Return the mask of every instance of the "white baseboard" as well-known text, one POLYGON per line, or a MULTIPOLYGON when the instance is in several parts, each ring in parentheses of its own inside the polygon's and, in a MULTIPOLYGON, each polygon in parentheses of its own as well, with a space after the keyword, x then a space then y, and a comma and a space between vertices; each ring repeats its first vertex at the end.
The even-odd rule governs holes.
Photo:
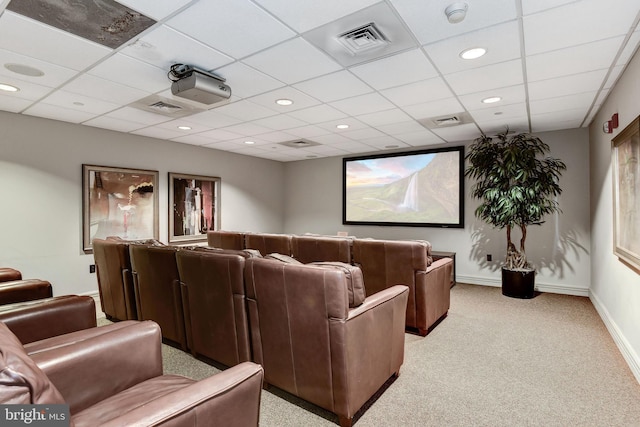
POLYGON ((99 293, 98 291, 93 291, 95 292, 87 292, 80 295, 89 296, 90 296, 94 299, 95 303, 96 311, 96 319, 105 318, 105 316, 104 312, 102 312, 99 293))
MULTIPOLYGON (((535 291, 543 292, 589 297, 589 289, 587 288, 568 285, 541 283, 536 279, 535 291)), ((501 279, 499 276, 496 278, 492 278, 473 276, 456 275, 456 282, 478 285, 497 287, 501 287, 501 279)))
POLYGON ((608 311, 594 293, 590 292, 589 297, 595 308, 620 351, 630 368, 638 383, 640 383, 640 358, 631 346, 628 341, 622 333, 617 325, 610 315, 608 311))

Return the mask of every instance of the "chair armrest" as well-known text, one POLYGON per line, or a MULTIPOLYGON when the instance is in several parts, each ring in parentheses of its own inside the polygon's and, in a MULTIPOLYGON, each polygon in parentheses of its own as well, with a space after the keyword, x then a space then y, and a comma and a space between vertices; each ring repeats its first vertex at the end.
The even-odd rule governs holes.
POLYGON ((159 327, 154 321, 128 321, 78 332, 68 335, 73 341, 64 342, 64 335, 51 340, 55 345, 28 354, 48 377, 60 392, 70 406, 70 410, 73 414, 147 379, 162 375, 161 336, 159 327))
MULTIPOLYGON (((358 316, 367 311, 377 306, 393 299, 405 293, 406 293, 408 297, 409 287, 402 285, 395 285, 382 290, 366 298, 364 302, 360 306, 350 309, 348 313, 347 321, 358 316)), ((404 304, 406 310, 406 297, 404 304)))
POLYGON ((4 322, 23 344, 32 342, 85 329, 96 327, 96 316, 95 303, 92 297, 86 296, 68 295, 45 299, 0 306, 0 321, 4 322))
POLYGON ((258 426, 260 402, 263 378, 263 368, 259 365, 252 362, 243 362, 220 373, 196 382, 182 389, 159 398, 141 407, 135 409, 102 425, 102 427, 110 427, 128 425, 155 426, 167 423, 174 425, 180 425, 182 421, 191 426, 209 426, 212 422, 216 425, 230 427, 258 426))

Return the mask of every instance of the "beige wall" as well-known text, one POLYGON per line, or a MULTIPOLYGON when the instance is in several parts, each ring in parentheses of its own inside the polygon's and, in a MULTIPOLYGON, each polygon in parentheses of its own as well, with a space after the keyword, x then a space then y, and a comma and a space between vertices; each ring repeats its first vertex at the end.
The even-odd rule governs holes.
MULTIPOLYGON (((466 182, 465 229, 426 228, 422 227, 395 227, 342 225, 342 158, 327 158, 288 163, 285 166, 286 203, 284 228, 287 232, 298 233, 310 232, 328 234, 344 231, 356 236, 395 239, 425 239, 430 241, 436 250, 456 251, 458 280, 467 283, 500 286, 500 265, 506 254, 505 232, 492 229, 474 218, 474 212, 477 202, 469 198, 470 182, 466 182), (493 254, 493 262, 486 262, 486 254, 493 254)), ((527 241, 527 254, 538 269, 536 283, 539 290, 587 296, 590 283, 590 257, 588 171, 588 129, 569 130, 541 133, 537 135, 550 145, 552 156, 560 158, 567 164, 567 170, 560 179, 563 192, 559 199, 563 213, 549 218, 543 226, 530 226, 527 241)))
POLYGON ((82 253, 82 164, 88 164, 158 170, 159 174, 159 224, 160 240, 167 242, 168 190, 168 171, 222 177, 221 224, 226 229, 236 229, 278 232, 283 232, 283 168, 281 163, 198 147, 78 125, 4 112, 0 112, 0 265, 21 269, 25 278, 41 278, 51 281, 56 295, 72 293, 88 293, 97 291, 96 274, 89 274, 89 265, 93 263, 93 256, 82 253))
POLYGON ((640 54, 636 54, 614 87, 590 126, 590 173, 592 232, 592 256, 591 271, 592 277, 591 298, 636 376, 640 382, 640 274, 624 264, 613 254, 613 220, 611 164, 611 140, 640 114, 640 54), (618 113, 620 126, 611 134, 604 134, 601 127, 614 113, 618 113))

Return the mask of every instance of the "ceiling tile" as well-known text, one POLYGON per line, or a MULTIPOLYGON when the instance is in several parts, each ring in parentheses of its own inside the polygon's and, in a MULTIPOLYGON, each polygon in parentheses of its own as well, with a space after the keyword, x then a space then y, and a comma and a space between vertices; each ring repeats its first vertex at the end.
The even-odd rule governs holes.
POLYGON ((234 133, 228 131, 224 129, 217 129, 210 131, 204 132, 200 134, 201 136, 208 137, 221 141, 225 141, 237 139, 242 137, 241 135, 234 133))
POLYGON ((387 135, 377 137, 361 139, 360 141, 362 143, 378 149, 394 149, 404 147, 408 147, 409 145, 394 138, 387 135))
POLYGON ((465 18, 461 23, 449 24, 444 11, 452 2, 448 0, 433 0, 427 1, 405 0, 391 0, 392 4, 407 23, 422 45, 500 23, 517 18, 516 1, 494 0, 484 0, 480 2, 469 3, 469 8, 465 18))
POLYGON ((257 135, 257 139, 258 138, 265 141, 274 143, 290 141, 298 138, 288 132, 276 131, 275 132, 271 132, 263 134, 257 135))
POLYGON ((383 132, 388 134, 395 135, 418 132, 422 132, 426 129, 415 120, 410 121, 376 126, 374 127, 383 132))
POLYGON ((521 57, 519 24, 516 20, 506 23, 468 33, 424 46, 426 53, 435 63, 442 74, 447 74, 516 59, 521 57), (465 49, 480 47, 487 49, 485 56, 472 60, 462 59, 460 55, 465 49))
POLYGON ((602 0, 583 0, 568 4, 536 14, 525 16, 523 20, 525 47, 528 55, 532 55, 622 35, 626 34, 637 16, 638 10, 637 0, 611 0, 607 2, 607 11, 615 11, 606 15, 606 19, 603 19, 602 0))
POLYGON ((563 5, 569 3, 576 1, 577 0, 521 0, 522 4, 523 15, 527 15, 539 12, 544 10, 549 9, 563 5))
POLYGON ((529 81, 536 81, 601 69, 609 68, 624 37, 620 37, 559 50, 551 52, 526 57, 527 77, 529 81))
POLYGON ((147 126, 142 124, 121 119, 105 116, 100 116, 86 121, 81 124, 121 132, 130 132, 141 128, 147 126))
POLYGON ((584 92, 590 92, 599 90, 607 73, 607 69, 603 69, 579 74, 528 83, 529 99, 534 100, 556 97, 584 92))
POLYGON ((360 141, 366 139, 386 136, 381 132, 376 129, 372 128, 365 128, 357 130, 351 130, 343 133, 342 136, 346 137, 353 140, 360 141))
POLYGON ((298 37, 251 56, 243 60, 244 63, 253 67, 279 80, 289 84, 295 83, 339 70, 342 67, 326 55, 303 39, 298 37))
POLYGON ((167 72, 173 64, 177 63, 191 65, 203 70, 208 71, 233 62, 234 59, 193 39, 186 35, 167 26, 163 25, 153 30, 120 51, 121 53, 159 68, 167 72))
POLYGON ((440 137, 429 131, 425 129, 423 129, 420 131, 398 134, 396 138, 412 146, 432 145, 436 144, 440 144, 444 142, 440 137))
POLYGON ((503 120, 527 118, 528 114, 527 112, 526 103, 522 102, 521 103, 498 106, 473 111, 470 113, 476 122, 482 121, 484 122, 488 121, 503 120))
POLYGON ((480 131, 475 123, 469 123, 460 125, 440 128, 431 130, 433 133, 439 136, 443 139, 449 142, 465 141, 472 140, 480 136, 480 131))
POLYGON ((287 113, 321 104, 319 101, 300 91, 292 87, 283 87, 270 92, 255 96, 249 99, 251 102, 280 113, 287 113), (293 104, 284 106, 275 103, 279 99, 288 99, 294 102, 293 104))
POLYGON ((430 79, 421 81, 405 85, 383 90, 380 93, 396 105, 401 107, 411 105, 452 97, 452 92, 441 77, 437 77, 430 79))
POLYGON ((7 76, 0 77, 0 82, 6 84, 19 88, 18 92, 2 92, 3 95, 13 98, 35 101, 45 96, 54 90, 50 87, 44 86, 7 76))
POLYGON ((75 70, 82 70, 111 53, 112 49, 97 44, 14 13, 6 10, 0 17, 0 48, 75 70))
POLYGON ((259 119, 277 114, 277 112, 246 100, 242 100, 215 108, 216 112, 245 121, 259 119))
POLYGON ((166 24, 216 49, 237 59, 241 58, 296 36, 294 32, 256 5, 248 0, 211 0, 196 3, 186 10, 168 20, 166 24))
POLYGON ((116 0, 120 3, 126 5, 126 6, 154 19, 159 21, 165 18, 192 1, 193 0, 173 0, 169 2, 153 0, 116 0))
POLYGON ((103 114, 116 109, 119 108, 118 104, 111 103, 93 98, 60 90, 54 92, 40 101, 47 104, 84 112, 95 115, 103 114))
POLYGON ((463 106, 454 97, 445 99, 403 107, 404 111, 416 119, 420 119, 443 116, 464 111, 463 106))
POLYGON ((256 2, 268 10, 292 28, 301 33, 357 11, 363 8, 378 2, 380 0, 352 0, 348 1, 338 0, 323 0, 321 3, 316 0, 298 0, 294 2, 287 0, 256 0, 256 2))
POLYGON ((603 89, 610 89, 614 85, 618 78, 621 74, 625 67, 622 65, 620 65, 615 67, 611 68, 610 73, 603 87, 603 89))
POLYGON ((291 112, 289 115, 309 123, 319 123, 342 118, 347 117, 347 115, 336 109, 326 104, 323 104, 291 112))
POLYGON ((167 76, 168 71, 148 64, 122 54, 116 54, 90 70, 89 74, 108 80, 134 88, 153 93, 169 88, 171 83, 167 76))
POLYGON ((375 150, 372 146, 364 144, 359 142, 353 141, 348 141, 338 145, 337 146, 341 149, 350 153, 366 153, 371 152, 375 150))
POLYGON ((156 127, 170 130, 179 132, 183 136, 200 133, 211 130, 213 129, 205 125, 199 124, 194 124, 193 122, 189 122, 183 118, 177 118, 179 119, 170 120, 156 125, 156 127), (179 127, 189 127, 192 129, 179 129, 179 127))
POLYGON ((33 103, 33 101, 24 99, 17 98, 0 93, 0 110, 18 113, 27 108, 33 103))
POLYGON ((590 92, 537 100, 530 101, 530 111, 531 115, 549 114, 569 110, 580 110, 584 116, 597 94, 595 90, 594 92, 590 92))
POLYGON ((226 83, 231 87, 233 95, 245 98, 267 92, 284 86, 285 84, 240 62, 236 62, 215 70, 215 73, 227 79, 226 83))
POLYGON ((53 87, 57 87, 73 77, 78 73, 74 70, 53 64, 6 50, 0 50, 0 80, 4 77, 12 77, 18 80, 26 81, 44 86, 53 87), (45 75, 37 76, 29 76, 11 71, 6 67, 12 65, 25 65, 42 71, 45 75))
POLYGON ((445 80, 449 83, 455 93, 461 95, 521 84, 523 83, 522 60, 513 60, 502 63, 490 65, 471 70, 467 70, 451 74, 445 76, 445 80))
POLYGON ((626 64, 630 59, 637 49, 639 45, 640 41, 640 30, 636 30, 630 37, 628 41, 617 60, 616 65, 626 64))
POLYGON ((394 108, 394 105, 377 93, 373 93, 371 94, 363 95, 338 101, 330 103, 330 105, 350 115, 365 114, 394 108))
POLYGON ((204 136, 201 134, 191 134, 193 135, 188 135, 180 137, 174 138, 173 137, 172 141, 193 145, 201 146, 206 144, 210 144, 218 141, 213 138, 204 136))
POLYGON ((287 133, 303 138, 313 138, 322 135, 327 135, 330 131, 326 129, 317 126, 311 125, 300 127, 297 128, 287 129, 287 133))
POLYGON ((125 105, 147 96, 151 93, 126 86, 94 76, 87 74, 83 74, 61 88, 70 92, 93 97, 106 101, 125 105))
POLYGON ((371 86, 379 90, 415 82, 437 76, 438 74, 433 66, 420 49, 416 49, 409 51, 350 68, 350 71, 359 77, 371 86))
POLYGON ((335 145, 317 145, 319 146, 314 146, 303 149, 307 152, 317 154, 322 154, 326 156, 335 156, 344 155, 348 153, 347 151, 342 149, 342 147, 335 145))
POLYGON ((518 133, 529 133, 529 121, 526 116, 523 118, 513 118, 509 119, 505 118, 495 120, 491 120, 476 122, 477 124, 484 133, 492 135, 502 133, 506 130, 518 133))
POLYGON ((413 119, 403 111, 399 109, 392 109, 379 112, 356 116, 359 120, 371 126, 378 127, 379 126, 410 121, 413 119))
POLYGON ((344 70, 297 84, 294 87, 324 102, 328 102, 373 92, 373 89, 364 83, 348 71, 344 70))
POLYGON ((181 136, 183 134, 176 130, 171 130, 153 126, 145 128, 140 129, 130 132, 133 134, 145 136, 153 138, 161 139, 169 139, 181 136))
POLYGON ((208 127, 214 129, 228 126, 240 123, 242 120, 235 118, 222 114, 215 109, 191 115, 184 118, 185 122, 200 124, 208 127))
POLYGON ((149 126, 172 120, 171 118, 162 115, 149 112, 130 107, 124 107, 106 114, 109 117, 140 123, 149 126))
POLYGON ((313 141, 324 144, 341 144, 353 142, 353 140, 341 135, 337 134, 328 134, 324 135, 317 136, 312 138, 313 141))
POLYGON ((223 128, 223 130, 227 131, 243 136, 254 136, 260 134, 270 132, 268 131, 272 130, 266 127, 255 124, 255 122, 247 122, 223 128))
POLYGON ((490 109, 506 105, 526 102, 525 86, 523 84, 507 87, 502 87, 481 92, 460 96, 459 100, 467 110, 472 111, 484 109, 490 109), (494 97, 497 96, 502 97, 498 103, 489 104, 483 103, 482 100, 490 97, 494 97))
POLYGON ((90 119, 96 116, 95 114, 68 109, 58 106, 39 103, 24 111, 24 114, 68 122, 79 123, 90 119))
POLYGON ((291 116, 286 114, 281 114, 269 117, 257 120, 254 123, 268 128, 274 130, 282 130, 294 128, 304 126, 306 123, 291 116))

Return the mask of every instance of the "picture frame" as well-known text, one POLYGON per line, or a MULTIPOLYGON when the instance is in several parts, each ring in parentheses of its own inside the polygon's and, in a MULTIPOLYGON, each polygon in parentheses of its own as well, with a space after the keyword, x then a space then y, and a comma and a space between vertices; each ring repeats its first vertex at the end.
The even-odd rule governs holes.
POLYGON ((207 230, 220 230, 220 201, 221 177, 196 175, 168 172, 169 188, 168 237, 169 243, 194 243, 207 241, 207 230))
POLYGON ((92 253, 92 239, 97 238, 105 238, 109 236, 116 236, 126 240, 149 239, 159 239, 159 221, 158 214, 159 208, 158 191, 159 171, 83 164, 83 249, 85 253, 92 253))
POLYGON ((640 166, 639 162, 640 154, 640 116, 634 120, 612 140, 612 165, 613 199, 614 253, 618 258, 640 273, 640 166))

